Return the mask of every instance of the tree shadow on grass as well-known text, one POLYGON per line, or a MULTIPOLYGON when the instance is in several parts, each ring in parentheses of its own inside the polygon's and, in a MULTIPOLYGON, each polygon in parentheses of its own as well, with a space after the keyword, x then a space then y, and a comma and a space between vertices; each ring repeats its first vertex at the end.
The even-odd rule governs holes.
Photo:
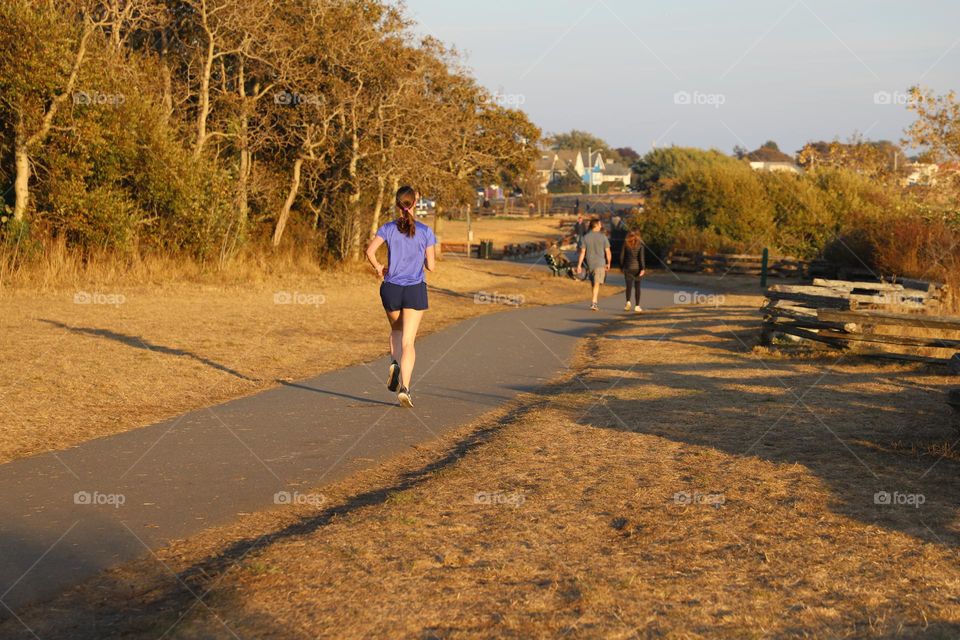
POLYGON ((179 357, 187 357, 216 370, 249 382, 259 382, 260 380, 249 377, 227 366, 205 357, 186 350, 154 344, 139 336, 125 334, 108 329, 88 327, 76 327, 54 320, 40 319, 40 321, 76 334, 102 338, 118 342, 127 346, 152 352, 179 357))
POLYGON ((825 361, 772 358, 752 354, 736 323, 730 339, 715 339, 705 327, 711 322, 695 316, 676 325, 682 336, 664 339, 711 350, 709 361, 645 363, 640 367, 587 361, 578 376, 591 390, 593 403, 581 420, 584 425, 656 436, 695 446, 710 447, 736 457, 758 457, 781 465, 801 464, 827 483, 838 500, 832 509, 843 515, 947 547, 960 548, 960 532, 955 525, 956 497, 960 489, 960 461, 957 457, 954 416, 941 391, 908 382, 907 376, 924 376, 922 369, 905 372, 902 365, 871 363, 837 353, 825 361), (877 494, 923 495, 922 507, 884 504, 877 494), (659 395, 644 388, 670 390, 659 395), (858 372, 860 363, 871 370, 858 372))

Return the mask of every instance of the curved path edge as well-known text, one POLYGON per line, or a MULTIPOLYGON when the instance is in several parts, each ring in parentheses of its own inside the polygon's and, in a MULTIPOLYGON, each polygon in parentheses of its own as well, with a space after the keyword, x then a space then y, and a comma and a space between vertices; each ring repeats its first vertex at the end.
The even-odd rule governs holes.
MULTIPOLYGON (((297 500, 297 487, 305 490, 331 483, 471 421, 523 393, 537 390, 568 365, 578 340, 621 316, 623 297, 613 295, 601 301, 601 313, 590 312, 587 304, 524 308, 472 318, 418 340, 414 410, 401 410, 385 387, 387 357, 195 411, 139 429, 87 442, 70 449, 0 464, 0 619, 9 618, 18 607, 47 599, 97 573, 207 528, 235 521, 239 514, 274 508, 283 499, 297 500)), ((674 305, 674 288, 648 284, 643 294, 646 308, 674 305)))

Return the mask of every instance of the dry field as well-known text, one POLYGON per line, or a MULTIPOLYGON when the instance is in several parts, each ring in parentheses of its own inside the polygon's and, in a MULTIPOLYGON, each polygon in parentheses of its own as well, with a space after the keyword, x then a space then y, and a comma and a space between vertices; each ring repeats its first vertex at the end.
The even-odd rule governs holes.
MULTIPOLYGON (((497 250, 508 244, 545 241, 550 242, 554 241, 561 235, 560 224, 563 219, 575 220, 574 218, 557 217, 508 218, 476 217, 471 221, 474 234, 473 242, 477 243, 483 240, 492 240, 497 250)), ((465 221, 453 220, 445 220, 441 222, 440 236, 444 242, 461 243, 467 240, 467 226, 465 221)), ((432 226, 432 217, 427 222, 432 226)))
MULTIPOLYGON (((263 390, 284 379, 300 379, 384 355, 388 348, 377 282, 370 272, 359 268, 328 271, 261 272, 256 269, 227 282, 146 274, 133 280, 119 273, 100 273, 98 280, 56 281, 40 287, 0 290, 0 314, 6 339, 0 341, 0 463, 39 452, 61 449, 93 438, 129 430, 195 409, 263 390)), ((552 304, 585 299, 587 288, 524 265, 502 262, 470 262, 448 257, 430 279, 432 312, 427 314, 421 332, 428 333, 472 316, 500 311, 507 307, 473 303, 478 291, 524 296, 526 304, 552 304)))
MULTIPOLYGON (((879 363, 837 353, 788 357, 756 348, 759 297, 730 295, 721 308, 683 307, 620 320, 602 335, 585 340, 574 365, 545 390, 388 464, 322 490, 323 505, 262 513, 158 551, 156 556, 107 573, 44 607, 20 614, 39 637, 106 638, 455 638, 608 637, 612 638, 895 637, 954 638, 960 636, 960 531, 956 498, 960 484, 960 458, 942 390, 952 380, 924 367, 879 363)), ((31 637, 16 620, 0 625, 0 635, 31 637)))

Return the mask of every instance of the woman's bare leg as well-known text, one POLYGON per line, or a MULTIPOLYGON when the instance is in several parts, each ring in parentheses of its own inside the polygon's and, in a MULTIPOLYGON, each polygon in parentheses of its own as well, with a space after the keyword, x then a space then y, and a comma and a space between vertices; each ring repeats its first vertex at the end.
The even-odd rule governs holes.
POLYGON ((399 362, 402 356, 402 311, 387 311, 386 314, 391 327, 390 344, 390 349, 391 355, 394 361, 399 362))
POLYGON ((423 310, 404 309, 401 316, 402 324, 402 338, 401 342, 402 356, 400 360, 401 370, 401 385, 409 389, 416 358, 415 343, 416 337, 423 314, 423 310))

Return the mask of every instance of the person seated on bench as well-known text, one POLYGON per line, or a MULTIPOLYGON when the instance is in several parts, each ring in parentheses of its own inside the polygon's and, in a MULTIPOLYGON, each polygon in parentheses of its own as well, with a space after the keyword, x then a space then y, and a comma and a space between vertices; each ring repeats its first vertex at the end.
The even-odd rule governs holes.
POLYGON ((545 254, 545 259, 554 274, 558 276, 564 273, 572 278, 572 264, 568 258, 560 250, 558 244, 554 243, 545 254))

